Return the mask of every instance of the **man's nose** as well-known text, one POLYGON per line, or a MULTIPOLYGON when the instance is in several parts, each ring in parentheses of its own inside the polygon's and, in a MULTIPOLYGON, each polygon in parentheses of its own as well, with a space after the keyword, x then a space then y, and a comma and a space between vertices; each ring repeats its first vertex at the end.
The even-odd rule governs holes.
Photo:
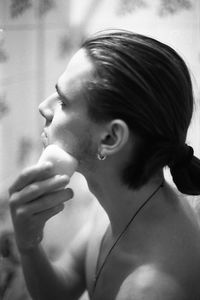
POLYGON ((52 121, 54 113, 54 107, 52 99, 48 98, 42 102, 39 106, 38 108, 41 115, 48 121, 52 121))

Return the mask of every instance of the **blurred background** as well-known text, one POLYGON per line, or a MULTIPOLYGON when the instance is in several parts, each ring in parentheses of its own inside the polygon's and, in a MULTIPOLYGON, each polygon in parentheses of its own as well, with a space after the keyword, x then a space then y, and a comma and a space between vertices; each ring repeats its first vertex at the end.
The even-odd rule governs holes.
MULTIPOLYGON (((86 36, 104 28, 122 28, 148 35, 168 44, 175 48, 185 60, 191 72, 196 104, 193 120, 188 133, 188 143, 192 145, 196 155, 200 157, 200 0, 43 0, 0 0, 0 299, 9 300, 29 300, 20 267, 20 263, 13 235, 13 230, 8 210, 7 197, 7 189, 18 173, 25 167, 36 162, 42 150, 40 136, 44 122, 38 112, 38 104, 52 92, 59 76, 64 70, 70 58, 79 47, 86 36)), ((49 256, 54 260, 62 253, 68 240, 72 238, 74 233, 86 220, 96 204, 96 199, 89 193, 85 179, 78 174, 74 174, 71 184, 75 191, 75 199, 68 202, 64 211, 49 221, 45 229, 45 238, 44 243, 49 256)), ((199 214, 197 198, 191 198, 191 202, 199 214)), ((82 297, 87 300, 87 293, 82 297)), ((166 171, 166 176, 170 180, 169 175, 166 171)))

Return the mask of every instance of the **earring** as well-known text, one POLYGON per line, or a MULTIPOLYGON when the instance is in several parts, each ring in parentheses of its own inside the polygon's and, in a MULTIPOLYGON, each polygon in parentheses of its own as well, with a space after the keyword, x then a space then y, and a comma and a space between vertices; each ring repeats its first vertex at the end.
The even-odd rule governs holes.
POLYGON ((97 158, 100 160, 105 160, 107 156, 104 154, 102 154, 101 152, 97 154, 97 158))

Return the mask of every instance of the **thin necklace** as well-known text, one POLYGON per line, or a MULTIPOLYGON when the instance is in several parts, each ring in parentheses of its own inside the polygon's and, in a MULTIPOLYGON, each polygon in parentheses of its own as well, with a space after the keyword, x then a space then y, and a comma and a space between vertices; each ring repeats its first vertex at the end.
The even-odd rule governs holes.
MULTIPOLYGON (((159 190, 160 188, 164 186, 164 181, 162 181, 162 182, 155 190, 144 202, 137 210, 131 218, 127 224, 117 238, 109 250, 101 266, 98 271, 95 275, 93 287, 92 292, 92 297, 94 296, 95 290, 98 280, 105 265, 109 256, 116 245, 122 237, 127 230, 128 228, 135 218, 143 208, 149 201, 159 190)), ((105 237, 105 234, 102 240, 100 248, 100 253, 102 247, 103 241, 105 237)), ((99 258, 100 254, 99 252, 98 260, 99 262, 99 258)), ((98 263, 97 261, 97 265, 98 267, 98 263)))

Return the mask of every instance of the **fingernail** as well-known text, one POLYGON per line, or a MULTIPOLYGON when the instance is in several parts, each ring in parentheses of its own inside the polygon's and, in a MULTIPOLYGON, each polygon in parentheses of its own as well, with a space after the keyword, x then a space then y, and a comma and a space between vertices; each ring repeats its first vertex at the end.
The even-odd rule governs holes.
POLYGON ((68 182, 69 181, 69 177, 66 175, 56 175, 56 178, 61 181, 66 182, 64 181, 68 182))

